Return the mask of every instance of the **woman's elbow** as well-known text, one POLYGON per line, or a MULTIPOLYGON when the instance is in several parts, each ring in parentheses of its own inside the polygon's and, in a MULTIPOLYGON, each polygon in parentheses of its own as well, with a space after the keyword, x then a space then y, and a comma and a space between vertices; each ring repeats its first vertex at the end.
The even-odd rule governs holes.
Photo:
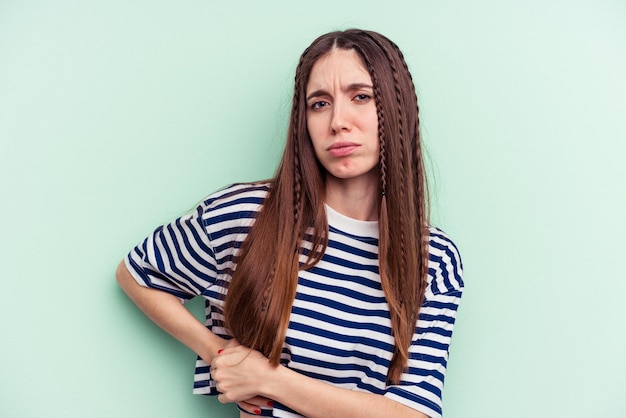
POLYGON ((125 262, 122 260, 118 265, 115 274, 116 280, 119 285, 122 289, 126 289, 130 281, 133 280, 131 275, 126 266, 125 262))

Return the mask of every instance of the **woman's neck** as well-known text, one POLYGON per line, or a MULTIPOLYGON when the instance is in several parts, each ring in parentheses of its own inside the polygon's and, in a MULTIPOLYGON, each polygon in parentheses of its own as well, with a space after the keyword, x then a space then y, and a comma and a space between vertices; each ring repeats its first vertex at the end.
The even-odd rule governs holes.
POLYGON ((338 179, 331 176, 327 176, 326 183, 326 204, 338 212, 348 217, 359 220, 370 221, 374 221, 378 220, 379 189, 378 182, 363 181, 367 179, 338 179))

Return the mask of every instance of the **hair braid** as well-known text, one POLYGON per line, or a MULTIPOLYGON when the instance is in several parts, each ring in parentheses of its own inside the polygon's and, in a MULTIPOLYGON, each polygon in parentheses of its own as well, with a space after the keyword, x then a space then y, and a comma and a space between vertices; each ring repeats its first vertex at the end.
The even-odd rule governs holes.
POLYGON ((373 89, 378 121, 378 127, 380 162, 380 182, 381 192, 383 196, 387 193, 387 153, 385 133, 385 113, 380 99, 381 95, 380 88, 374 68, 369 68, 373 81, 374 88, 373 89))
MULTIPOLYGON (((400 86, 398 69, 394 58, 386 46, 376 41, 385 54, 389 62, 392 72, 394 84, 394 88, 396 99, 396 116, 398 128, 398 137, 401 148, 406 144, 404 123, 405 119, 404 114, 404 105, 402 101, 402 92, 400 86)), ((400 245, 401 254, 400 273, 402 277, 406 277, 407 256, 404 245, 400 245)), ((404 148, 398 154, 398 159, 401 173, 407 173, 404 148)), ((400 196, 406 196, 406 181, 399 181, 400 196)), ((400 243, 406 242, 406 232, 405 228, 400 228, 400 243)), ((401 290, 400 295, 405 294, 401 290)), ((404 216, 404 212, 399 215, 404 216)))
MULTIPOLYGON (((410 72, 403 53, 397 45, 391 40, 390 44, 394 49, 399 58, 404 70, 408 77, 409 82, 412 87, 411 91, 412 93, 412 99, 415 104, 417 111, 416 119, 413 127, 415 136, 414 141, 411 141, 411 155, 413 159, 413 163, 418 166, 416 173, 419 173, 423 167, 419 167, 422 163, 421 142, 420 130, 419 107, 419 103, 413 78, 410 72)), ((418 190, 417 199, 421 195, 425 195, 426 182, 416 179, 418 190)), ((417 205, 418 208, 421 205, 417 205)))
MULTIPOLYGON (((301 235, 300 227, 304 201, 302 194, 302 169, 301 165, 299 145, 298 141, 293 141, 294 151, 294 182, 293 205, 293 224, 295 237, 294 248, 294 252, 297 254, 299 250, 301 235)), ((295 95, 300 97, 299 93, 295 95)))
MULTIPOLYGON (((417 111, 414 126, 414 140, 411 141, 411 151, 412 163, 418 168, 415 172, 415 182, 417 186, 417 193, 414 197, 414 205, 419 210, 418 219, 422 221, 421 225, 416 225, 416 231, 419 237, 429 237, 425 226, 429 224, 428 213, 428 183, 426 178, 418 178, 420 172, 425 175, 424 159, 423 160, 420 130, 419 103, 413 78, 410 72, 403 53, 397 45, 391 40, 390 44, 394 49, 399 58, 405 72, 408 76, 409 83, 412 87, 412 99, 417 111)), ((418 248, 421 248, 420 260, 418 267, 420 273, 424 278, 427 274, 428 267, 426 261, 428 258, 428 242, 426 242, 418 248)), ((423 297, 423 293, 418 296, 423 297)))
MULTIPOLYGON (((293 205, 293 219, 294 227, 298 226, 300 219, 303 201, 302 196, 302 172, 298 137, 298 128, 293 123, 292 132, 293 137, 295 140, 291 142, 293 143, 294 163, 294 182, 293 205)), ((295 82, 294 103, 294 108, 292 111, 295 115, 297 121, 299 110, 299 103, 301 94, 300 89, 301 88, 300 84, 301 82, 300 77, 297 77, 295 82)), ((298 70, 296 73, 299 74, 298 70)))

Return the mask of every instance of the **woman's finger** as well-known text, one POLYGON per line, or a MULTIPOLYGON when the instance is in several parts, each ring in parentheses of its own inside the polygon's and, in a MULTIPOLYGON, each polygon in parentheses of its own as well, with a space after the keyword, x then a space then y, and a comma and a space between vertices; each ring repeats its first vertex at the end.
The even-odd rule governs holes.
POLYGON ((261 396, 256 396, 254 397, 246 400, 245 402, 251 405, 264 408, 273 407, 273 402, 271 399, 261 396))
POLYGON ((261 414, 261 410, 259 406, 248 403, 245 401, 241 401, 236 404, 243 410, 250 414, 259 415, 261 414))

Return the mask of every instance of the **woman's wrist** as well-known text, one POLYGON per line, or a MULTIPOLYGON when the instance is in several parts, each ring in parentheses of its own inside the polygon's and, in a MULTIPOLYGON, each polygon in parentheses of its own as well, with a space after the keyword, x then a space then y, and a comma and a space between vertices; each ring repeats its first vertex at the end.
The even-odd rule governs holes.
POLYGON ((229 340, 222 338, 205 328, 206 332, 202 332, 198 337, 197 341, 194 340, 193 347, 190 347, 194 352, 208 364, 210 364, 221 349, 223 349, 227 344, 229 340))
POLYGON ((297 383, 298 378, 303 376, 282 365, 274 366, 270 365, 272 370, 264 377, 260 389, 260 395, 277 401, 282 403, 281 399, 284 395, 287 388, 297 383))

